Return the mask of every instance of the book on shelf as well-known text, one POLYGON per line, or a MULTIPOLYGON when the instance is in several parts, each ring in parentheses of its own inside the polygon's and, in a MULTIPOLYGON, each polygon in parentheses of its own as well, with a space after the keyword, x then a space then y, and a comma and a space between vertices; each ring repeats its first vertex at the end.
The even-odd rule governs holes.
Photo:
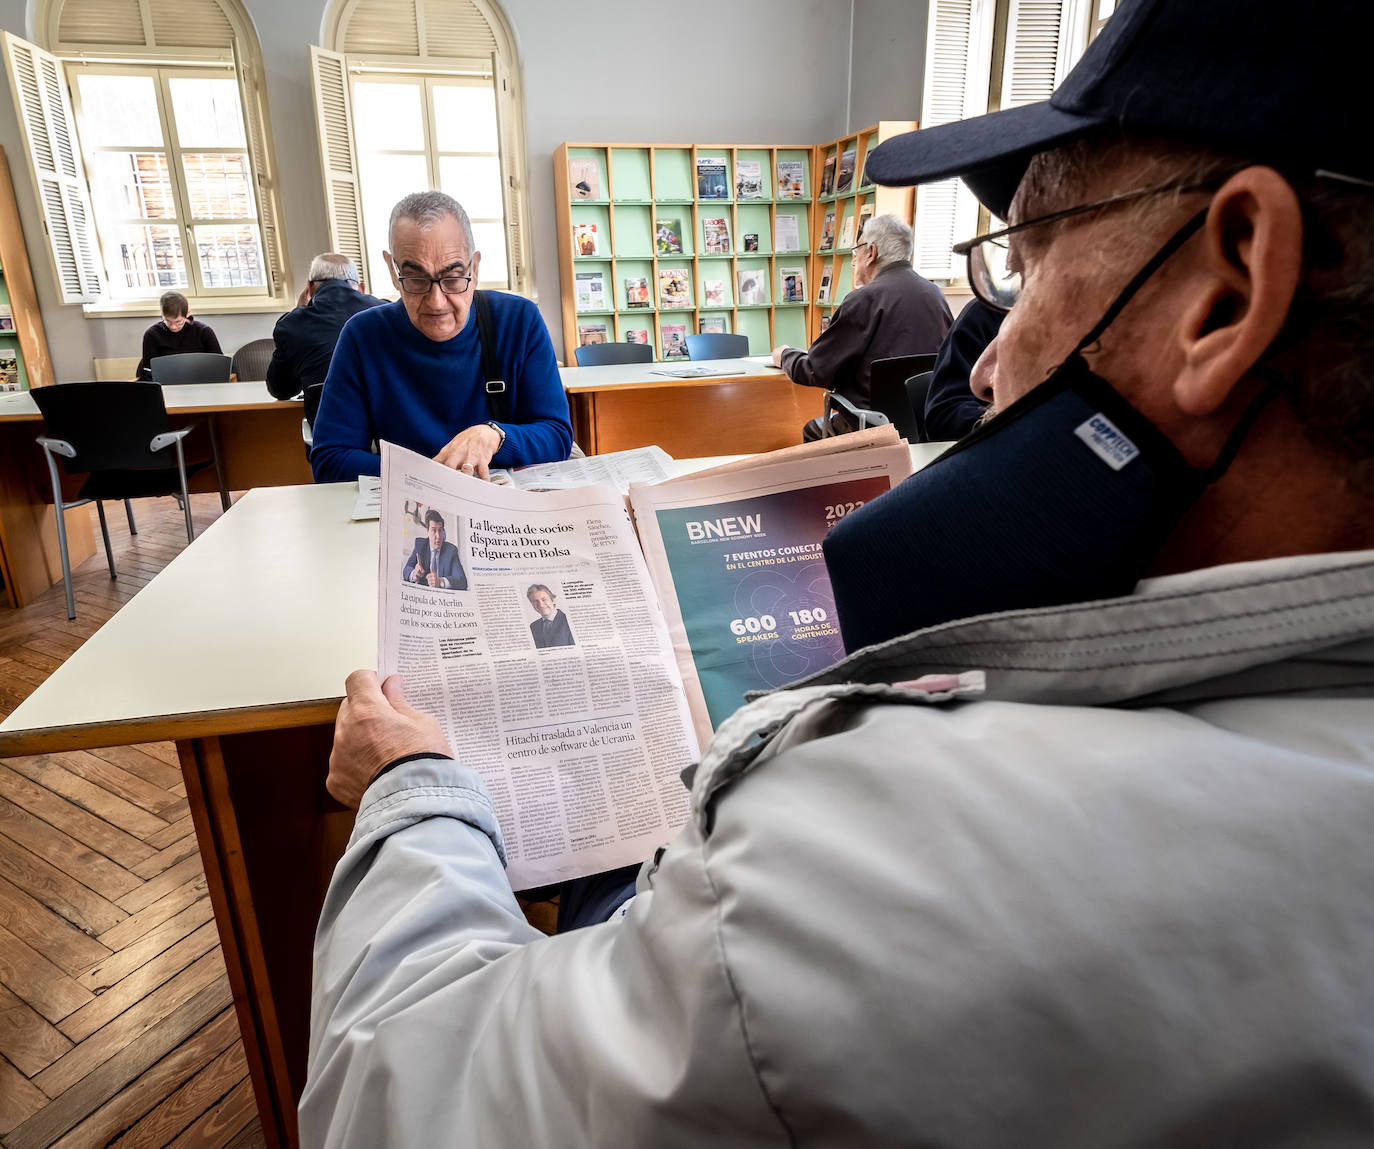
POLYGON ((577 200, 599 200, 603 198, 599 165, 595 158, 569 158, 569 177, 572 188, 572 197, 577 200))
POLYGON ((842 222, 838 247, 845 249, 852 248, 855 237, 855 217, 851 214, 847 214, 842 222))
POLYGON ((11 305, 7 303, 0 303, 0 332, 13 332, 16 330, 11 305))
POLYGON ((573 232, 574 248, 578 256, 599 256, 599 244, 598 225, 594 223, 573 223, 573 232))
POLYGON ((768 304, 767 269, 748 269, 742 268, 737 271, 737 297, 739 305, 744 306, 768 304))
POLYGON ((661 328, 664 359, 685 359, 689 358, 686 343, 686 324, 668 324, 664 323, 661 328))
POLYGON ((819 194, 823 196, 834 194, 836 156, 833 153, 826 158, 824 163, 819 194))
POLYGON ((798 216, 794 214, 778 213, 775 218, 775 231, 774 250, 779 253, 799 251, 801 247, 798 216))
POLYGON ((11 391, 16 391, 20 389, 18 369, 18 358, 16 352, 0 352, 0 389, 11 391))
POLYGON ((650 334, 649 329, 635 328, 633 329, 627 329, 625 333, 625 342, 634 344, 647 345, 650 341, 650 334))
POLYGON ((660 267, 658 271, 659 308, 678 308, 691 306, 690 281, 688 268, 664 268, 660 267))
POLYGON ((818 250, 825 251, 832 249, 834 245, 834 211, 827 211, 824 217, 821 237, 818 250))
POLYGON ((703 279, 703 286, 705 306, 725 306, 725 281, 717 279, 703 279))
POLYGON ((856 234, 856 238, 861 239, 862 237, 864 228, 868 220, 873 217, 875 209, 873 203, 869 202, 862 205, 858 214, 858 220, 856 234))
POLYGON ((607 343, 607 325, 603 322, 591 322, 578 324, 579 346, 583 346, 607 343))
POLYGON ((836 194, 842 194, 848 192, 852 186, 855 169, 856 150, 852 148, 844 150, 840 158, 838 173, 836 179, 835 190, 836 194))
POLYGON ((719 724, 744 702, 746 692, 783 686, 794 677, 821 671, 845 655, 820 545, 834 517, 827 509, 864 504, 899 484, 910 471, 909 452, 889 426, 790 448, 677 479, 667 479, 672 460, 652 448, 509 471, 510 484, 479 480, 388 443, 382 444, 379 537, 378 663, 382 676, 405 675, 408 703, 436 719, 456 757, 481 773, 496 801, 512 887, 527 888, 637 862, 671 839, 690 814, 690 793, 679 780, 719 724), (430 510, 438 511, 466 578, 459 587, 432 586, 413 558, 430 510), (731 559, 740 550, 771 552, 774 564, 762 569, 731 559), (536 606, 527 595, 532 584, 548 590, 536 606))
POLYGON ((868 151, 866 150, 863 158, 860 162, 856 170, 856 176, 854 184, 856 189, 871 186, 866 183, 866 163, 868 155, 868 151))
POLYGON ((777 199, 804 199, 805 164, 801 161, 788 161, 780 160, 777 164, 777 199))
POLYGON ((820 317, 819 331, 824 332, 830 326, 831 318, 830 314, 825 314, 820 317))
POLYGON ((743 246, 742 250, 746 253, 757 253, 759 249, 759 238, 757 233, 745 233, 743 237, 743 246))
POLYGON ((638 276, 624 278, 625 299, 627 308, 649 308, 651 304, 648 277, 638 276))
POLYGON ((757 160, 736 160, 736 197, 741 200, 752 200, 764 198, 764 191, 762 181, 761 162, 757 160))
POLYGON ((779 277, 779 301, 787 303, 806 303, 805 273, 802 266, 780 266, 778 271, 779 277))
MULTIPOLYGON (((829 302, 831 298, 832 284, 832 272, 828 266, 822 271, 818 293, 818 302, 823 303, 829 302)), ((828 324, 828 319, 824 319, 823 323, 828 324)))
POLYGON ((725 316, 716 316, 702 316, 699 320, 698 328, 700 334, 727 334, 727 325, 725 316))
POLYGON ((681 254, 683 250, 681 238, 682 234, 680 217, 661 217, 655 219, 655 249, 658 254, 681 254))
POLYGON ((731 239, 728 219, 721 217, 704 218, 702 222, 703 232, 704 254, 729 254, 731 250, 731 239))
POLYGON ((576 311, 598 311, 607 310, 605 280, 605 274, 601 271, 583 271, 575 273, 575 285, 576 311))
POLYGON ((730 197, 730 185, 727 173, 726 156, 703 156, 699 155, 696 160, 697 190, 697 197, 701 200, 722 199, 727 201, 730 197))

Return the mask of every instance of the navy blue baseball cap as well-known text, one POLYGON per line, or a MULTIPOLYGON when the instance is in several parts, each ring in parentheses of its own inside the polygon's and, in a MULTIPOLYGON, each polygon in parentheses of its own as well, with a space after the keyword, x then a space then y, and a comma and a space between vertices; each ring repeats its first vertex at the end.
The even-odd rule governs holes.
POLYGON ((1359 120, 1368 97, 1374 37, 1374 0, 1126 0, 1049 100, 905 134, 883 143, 868 156, 866 172, 878 185, 903 186, 961 176, 982 202, 1003 219, 1032 155, 1082 138, 1115 130, 1205 147, 1301 175, 1323 170, 1374 182, 1374 133, 1359 120))

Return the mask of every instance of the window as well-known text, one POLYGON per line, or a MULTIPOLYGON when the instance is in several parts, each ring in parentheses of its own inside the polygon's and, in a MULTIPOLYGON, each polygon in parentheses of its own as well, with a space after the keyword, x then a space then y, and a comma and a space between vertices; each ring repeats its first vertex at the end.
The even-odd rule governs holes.
POLYGON ((325 41, 332 49, 312 49, 317 115, 333 247, 357 260, 372 291, 395 296, 382 256, 391 208, 405 193, 428 188, 443 190, 461 202, 472 220, 476 248, 482 252, 481 286, 531 293, 534 281, 526 249, 523 121, 513 36, 492 0, 335 0, 327 15, 325 41))
POLYGON ((181 289, 197 309, 276 308, 287 302, 285 247, 277 223, 280 211, 256 38, 238 0, 118 0, 39 0, 35 20, 52 52, 4 33, 4 56, 63 300, 146 312, 166 289, 181 289))

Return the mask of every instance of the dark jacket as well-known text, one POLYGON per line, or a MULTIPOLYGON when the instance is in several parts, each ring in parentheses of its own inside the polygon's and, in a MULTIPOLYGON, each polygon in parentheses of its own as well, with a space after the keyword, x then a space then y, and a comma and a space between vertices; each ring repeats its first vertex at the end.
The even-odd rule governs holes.
POLYGON ((953 321, 950 310, 939 288, 906 265, 884 267, 868 284, 851 292, 833 313, 830 324, 805 352, 790 348, 783 353, 780 366, 797 384, 832 389, 864 410, 870 407, 870 365, 874 360, 888 357, 936 353, 953 321))
POLYGON ((189 317, 179 332, 172 332, 161 319, 146 329, 143 337, 142 356, 137 369, 137 380, 152 380, 150 361, 155 357, 187 353, 203 353, 222 354, 221 347, 213 330, 207 325, 189 317))
POLYGON ((570 646, 575 644, 566 615, 559 608, 551 618, 546 619, 542 616, 529 624, 535 646, 539 649, 570 646))
MULTIPOLYGON (((271 394, 278 399, 291 399, 313 387, 323 384, 343 325, 355 314, 385 302, 358 290, 345 280, 325 280, 318 285, 310 302, 282 316, 275 325, 273 333, 275 349, 266 373, 266 383, 271 394)), ((307 417, 312 421, 318 398, 318 391, 307 394, 307 417)))
POLYGON ((971 371, 984 350, 998 333, 1005 314, 974 298, 960 312, 938 354, 925 404, 923 428, 926 440, 934 442, 959 439, 968 432, 988 406, 973 395, 970 389, 971 371))

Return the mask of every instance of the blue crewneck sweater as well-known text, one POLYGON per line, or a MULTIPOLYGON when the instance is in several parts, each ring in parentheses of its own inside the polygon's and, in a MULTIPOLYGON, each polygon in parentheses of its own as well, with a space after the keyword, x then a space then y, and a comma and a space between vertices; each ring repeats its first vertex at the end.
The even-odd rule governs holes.
MULTIPOLYGON (((373 440, 389 441, 433 458, 458 432, 491 419, 484 387, 475 309, 471 309, 463 331, 445 342, 431 341, 411 324, 401 301, 359 312, 344 325, 334 352, 313 429, 312 468, 317 482, 352 481, 361 474, 379 475, 381 458, 369 448, 373 440)), ((511 423, 501 423, 507 438, 490 465, 506 467, 566 459, 572 443, 568 406, 548 332, 535 305, 518 295, 490 292, 498 357, 510 397, 511 423)))

